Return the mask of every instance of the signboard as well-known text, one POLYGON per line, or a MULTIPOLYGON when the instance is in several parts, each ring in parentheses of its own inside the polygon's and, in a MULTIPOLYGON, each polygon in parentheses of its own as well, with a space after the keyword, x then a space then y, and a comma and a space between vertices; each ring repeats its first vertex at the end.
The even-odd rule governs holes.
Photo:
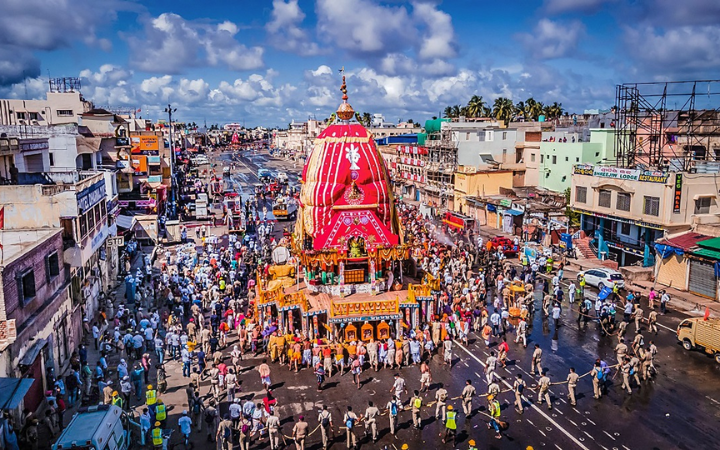
POLYGON ((590 164, 579 164, 573 166, 573 174, 617 179, 665 184, 669 177, 669 173, 660 171, 644 171, 637 169, 629 169, 610 166, 594 166, 590 164))
POLYGON ((162 181, 162 175, 153 175, 148 177, 148 183, 161 183, 162 181))
POLYGON ((681 172, 676 174, 674 189, 673 208, 673 214, 678 214, 681 212, 682 182, 682 176, 681 172))
POLYGON ((628 169, 611 166, 595 166, 593 172, 594 176, 617 179, 628 180, 637 180, 640 174, 640 170, 634 169, 628 169))
POLYGON ((573 207, 571 211, 581 214, 589 215, 590 216, 610 219, 619 222, 637 225, 637 226, 659 230, 663 230, 664 229, 662 225, 647 222, 638 220, 627 219, 591 211, 573 207))
POLYGON ((49 143, 47 139, 42 140, 35 140, 25 141, 21 140, 19 146, 21 151, 40 151, 49 149, 49 143))
POLYGON ((133 168, 136 175, 147 175, 148 171, 147 156, 141 155, 133 155, 131 160, 131 164, 133 168))
POLYGON ((148 156, 148 164, 151 165, 160 165, 161 163, 161 161, 160 156, 148 156))
POLYGON ((159 155, 159 140, 158 136, 152 135, 146 136, 130 136, 131 146, 131 154, 155 155, 159 155))
POLYGON ((106 197, 106 191, 105 180, 101 179, 89 187, 79 192, 76 197, 79 210, 83 213, 91 208, 106 197))
POLYGON ((501 199, 500 202, 500 206, 511 208, 512 206, 512 201, 509 199, 501 199))

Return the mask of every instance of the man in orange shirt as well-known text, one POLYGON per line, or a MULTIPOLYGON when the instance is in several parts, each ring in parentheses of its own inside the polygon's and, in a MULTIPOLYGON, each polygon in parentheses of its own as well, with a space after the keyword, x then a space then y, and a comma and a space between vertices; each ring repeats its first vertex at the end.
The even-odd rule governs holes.
POLYGON ((323 362, 324 369, 328 377, 332 377, 332 346, 327 345, 322 348, 323 362))

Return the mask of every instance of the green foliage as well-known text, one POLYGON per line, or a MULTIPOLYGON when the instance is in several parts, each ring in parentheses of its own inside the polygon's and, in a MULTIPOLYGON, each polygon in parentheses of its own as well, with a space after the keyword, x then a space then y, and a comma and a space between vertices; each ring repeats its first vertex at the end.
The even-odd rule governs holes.
POLYGON ((580 214, 571 210, 570 205, 571 191, 572 193, 571 187, 568 187, 564 192, 566 203, 566 216, 568 217, 569 221, 571 227, 580 227, 580 214))

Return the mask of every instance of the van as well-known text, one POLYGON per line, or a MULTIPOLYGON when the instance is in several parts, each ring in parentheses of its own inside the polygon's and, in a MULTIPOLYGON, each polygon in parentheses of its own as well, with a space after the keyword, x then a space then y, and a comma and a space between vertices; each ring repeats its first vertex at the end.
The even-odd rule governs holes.
POLYGON ((77 450, 127 450, 131 443, 130 421, 121 408, 114 405, 97 405, 95 406, 81 408, 72 419, 52 448, 54 450, 72 449, 77 450))
POLYGON ((714 355, 716 362, 720 364, 720 319, 703 320, 702 318, 692 318, 683 320, 678 326, 677 331, 677 337, 685 349, 689 351, 699 347, 709 354, 714 355))

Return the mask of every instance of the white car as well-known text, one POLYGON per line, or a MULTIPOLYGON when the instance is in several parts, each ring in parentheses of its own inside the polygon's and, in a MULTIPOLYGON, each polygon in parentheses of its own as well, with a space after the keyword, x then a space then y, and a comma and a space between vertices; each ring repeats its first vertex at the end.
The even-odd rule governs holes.
POLYGON ((591 269, 578 273, 578 281, 580 280, 580 276, 584 275, 587 286, 588 285, 596 287, 601 290, 605 287, 612 288, 613 284, 617 282, 618 288, 624 288, 625 282, 621 273, 615 270, 607 268, 594 268, 596 269, 591 269))
POLYGON ((196 166, 209 164, 209 161, 207 157, 203 156, 196 156, 191 159, 191 162, 196 166))

